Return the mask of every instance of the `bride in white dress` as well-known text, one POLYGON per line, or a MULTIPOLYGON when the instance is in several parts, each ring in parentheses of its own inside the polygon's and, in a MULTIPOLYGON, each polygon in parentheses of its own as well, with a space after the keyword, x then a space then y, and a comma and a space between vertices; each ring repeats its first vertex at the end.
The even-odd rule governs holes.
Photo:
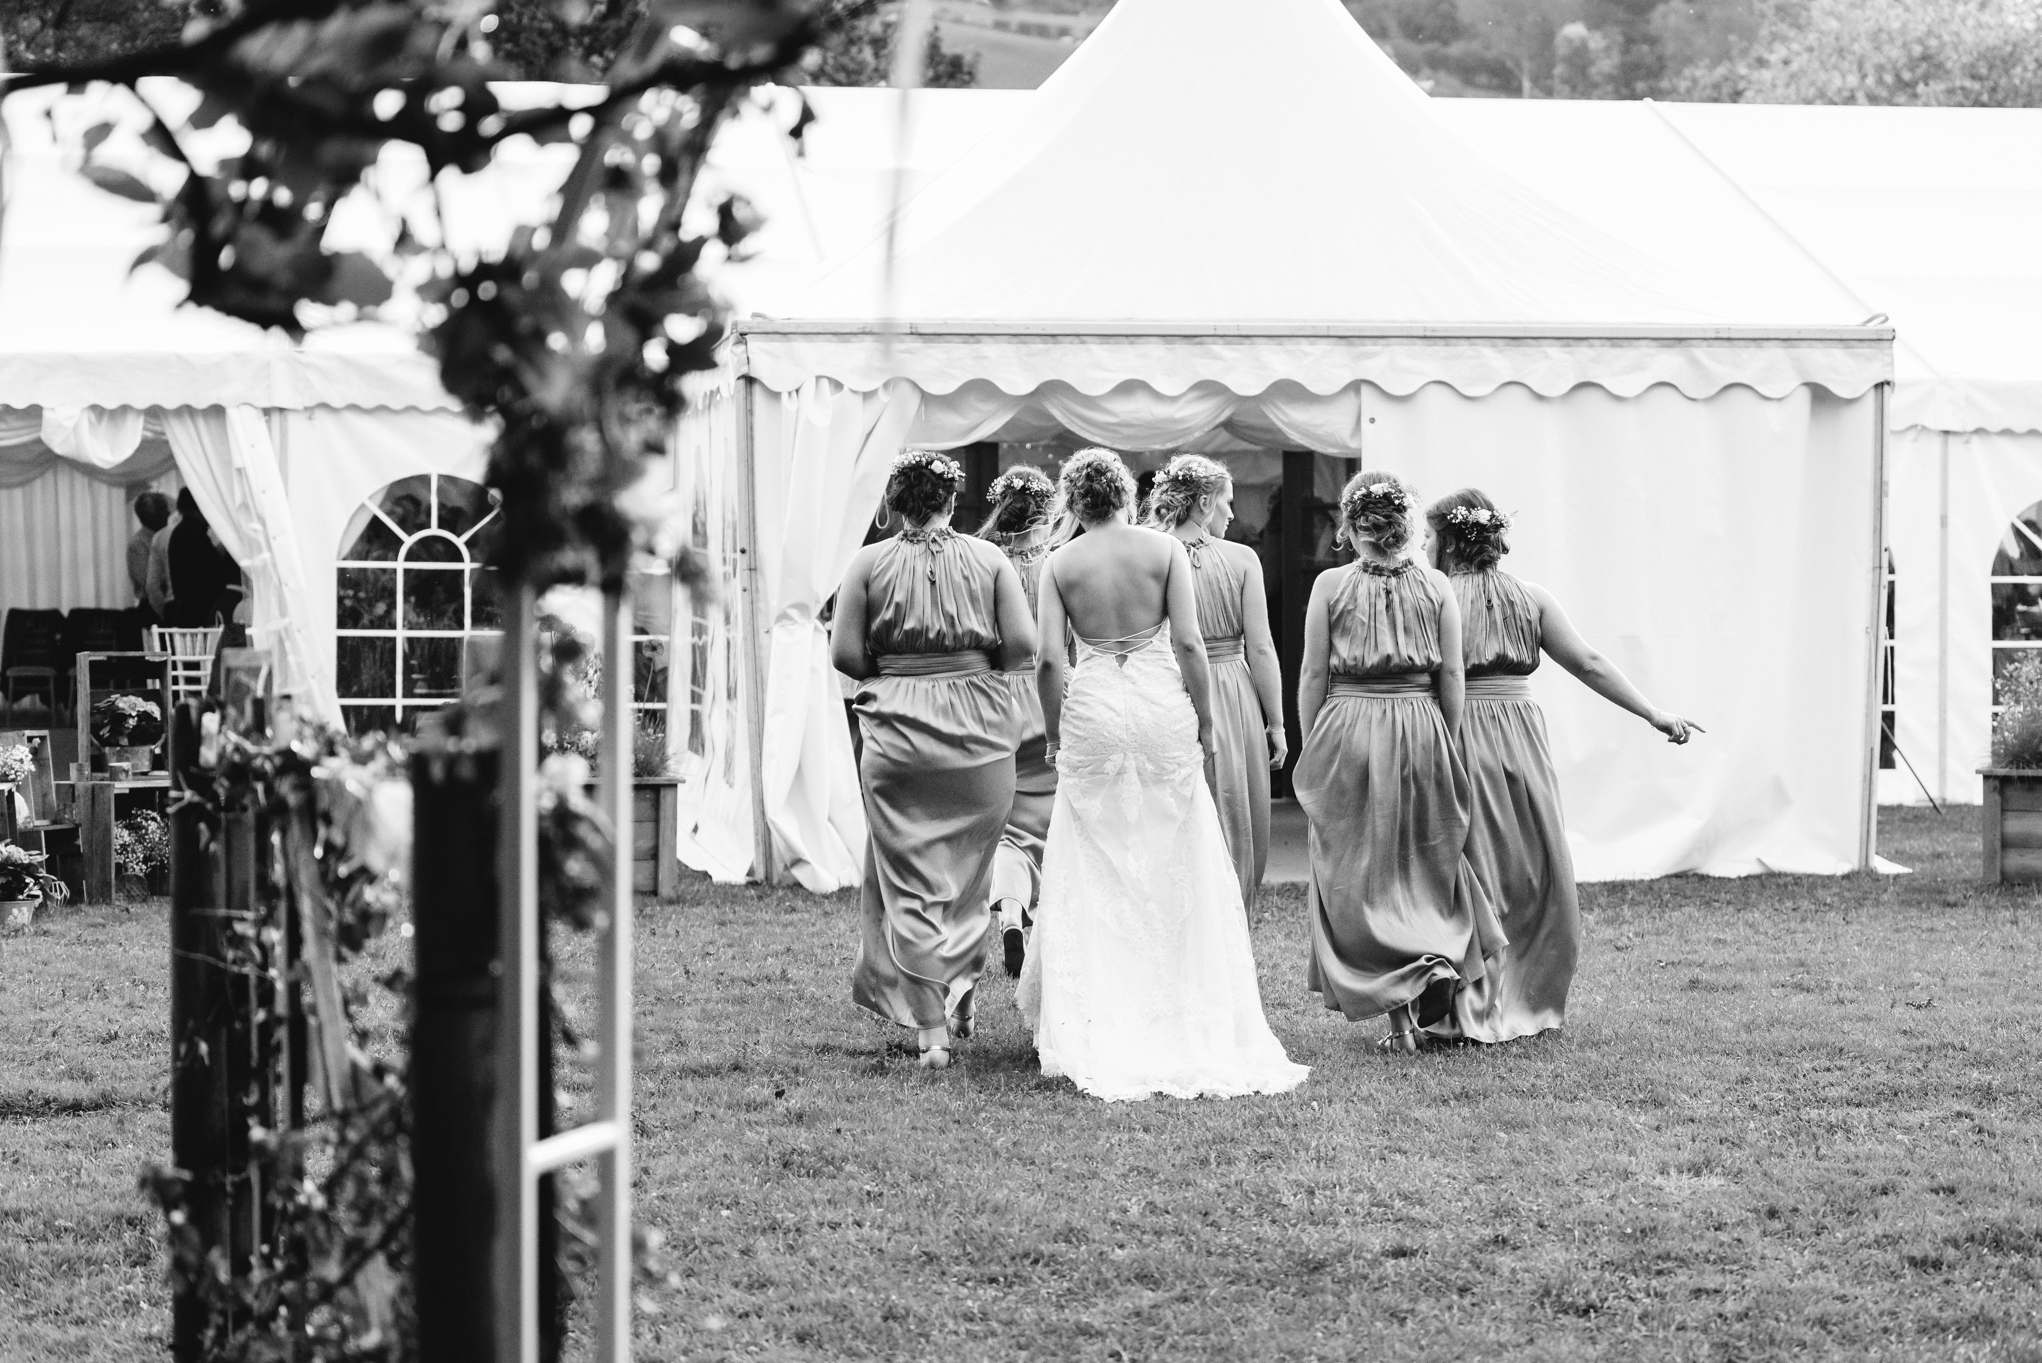
POLYGON ((1064 506, 1086 532, 1048 557, 1040 582, 1038 678, 1051 757, 1060 776, 1044 856, 1035 932, 1017 993, 1046 1075, 1069 1077, 1084 1091, 1108 1101, 1282 1092, 1301 1084, 1309 1069, 1291 1062, 1265 1021, 1239 886, 1203 770, 1212 742, 1206 661, 1197 623, 1195 587, 1185 549, 1172 536, 1127 524, 1135 486, 1124 464, 1108 450, 1085 450, 1066 461, 1060 479, 1064 506), (1076 668, 1066 689, 1065 624, 1075 636, 1076 668))

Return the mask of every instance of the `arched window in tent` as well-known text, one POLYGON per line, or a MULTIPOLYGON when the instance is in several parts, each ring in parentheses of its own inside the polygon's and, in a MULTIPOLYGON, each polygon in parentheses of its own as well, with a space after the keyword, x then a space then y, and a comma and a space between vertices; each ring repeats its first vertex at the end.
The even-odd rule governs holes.
POLYGON ((496 494, 474 482, 442 474, 420 474, 391 483, 363 501, 340 540, 336 592, 336 653, 338 694, 350 732, 412 731, 420 714, 460 697, 470 639, 499 635, 503 621, 489 570, 481 566, 499 522, 496 494))
POLYGON ((2025 508, 2009 525, 1995 555, 1991 571, 1993 676, 1992 713, 1996 718, 2004 702, 2001 683, 2008 668, 2019 658, 2042 646, 2042 501, 2025 508))

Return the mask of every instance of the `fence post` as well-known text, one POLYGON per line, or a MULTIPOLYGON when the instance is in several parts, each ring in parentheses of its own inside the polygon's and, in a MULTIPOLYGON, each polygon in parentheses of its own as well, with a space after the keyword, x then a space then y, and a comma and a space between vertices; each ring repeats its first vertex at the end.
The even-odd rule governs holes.
MULTIPOLYGON (((219 1078, 227 1059, 223 1020, 229 1004, 219 917, 215 911, 214 865, 203 840, 202 810, 194 804, 174 803, 169 816, 171 853, 170 898, 172 1093, 172 1156, 174 1165, 187 1176, 185 1212, 203 1246, 227 1243, 225 1167, 227 1110, 219 1078)), ((208 1312, 198 1282, 179 1281, 174 1293, 172 1351, 177 1363, 202 1363, 208 1312)), ((182 704, 173 710, 170 739, 173 789, 183 790, 183 775, 197 761, 197 715, 182 704)))
POLYGON ((492 1125, 497 1092, 499 962, 496 798, 500 767, 498 752, 451 739, 422 738, 411 760, 414 819, 413 911, 415 964, 410 1079, 414 1181, 414 1276, 419 1358, 482 1363, 501 1358, 493 1297, 491 1252, 499 1221, 492 1170, 492 1125))

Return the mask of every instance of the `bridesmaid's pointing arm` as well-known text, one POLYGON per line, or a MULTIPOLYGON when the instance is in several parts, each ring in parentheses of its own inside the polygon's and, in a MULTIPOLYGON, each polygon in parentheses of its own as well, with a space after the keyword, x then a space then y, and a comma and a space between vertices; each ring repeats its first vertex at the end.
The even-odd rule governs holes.
POLYGON ((1555 662, 1605 699, 1645 720, 1675 743, 1686 743, 1690 731, 1703 732, 1701 726, 1653 706, 1616 666, 1585 642, 1550 592, 1536 584, 1525 584, 1541 613, 1541 647, 1555 662))

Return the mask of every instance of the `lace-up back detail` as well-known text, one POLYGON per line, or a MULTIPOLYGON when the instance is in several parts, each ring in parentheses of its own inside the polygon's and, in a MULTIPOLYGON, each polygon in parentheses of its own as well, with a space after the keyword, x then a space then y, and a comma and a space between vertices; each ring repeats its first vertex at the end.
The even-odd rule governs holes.
POLYGON ((871 568, 868 591, 867 644, 872 655, 960 653, 971 650, 997 651, 1001 643, 995 597, 997 571, 993 562, 947 527, 930 532, 904 532, 887 542, 871 568))
POLYGON ((1442 664, 1442 650, 1439 637, 1440 594, 1432 578, 1409 560, 1391 568, 1364 561, 1356 563, 1336 590, 1329 604, 1330 670, 1334 676, 1370 677, 1432 672, 1442 664))

